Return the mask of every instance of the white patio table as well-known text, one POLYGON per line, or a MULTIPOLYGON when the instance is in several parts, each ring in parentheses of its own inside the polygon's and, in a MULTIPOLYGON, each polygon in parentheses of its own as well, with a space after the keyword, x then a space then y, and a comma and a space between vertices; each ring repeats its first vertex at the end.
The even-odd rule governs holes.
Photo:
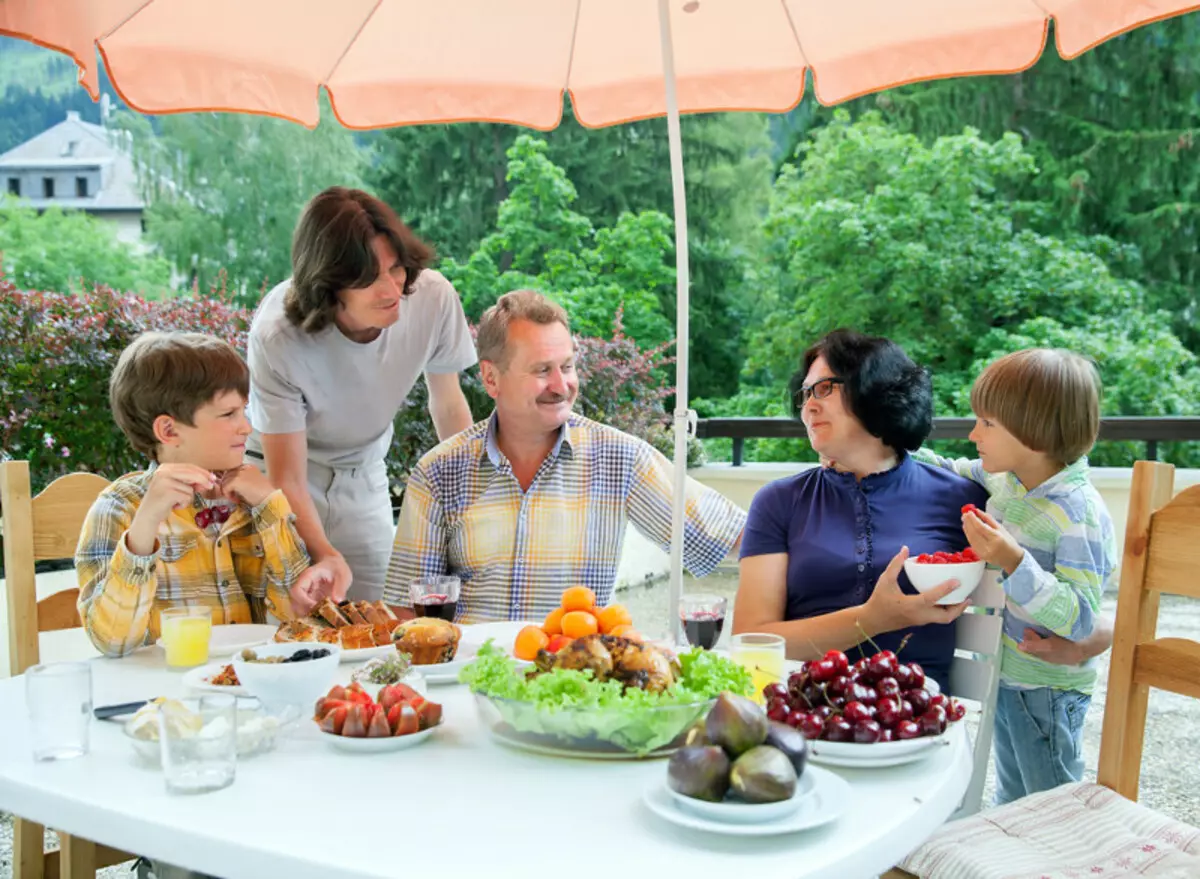
MULTIPOLYGON (((238 764, 236 782, 222 791, 194 796, 167 795, 161 773, 137 766, 129 743, 116 723, 94 721, 89 755, 60 763, 33 763, 22 677, 0 681, 0 809, 108 845, 229 879, 329 879, 409 876, 570 877, 751 875, 759 879, 867 879, 887 870, 930 835, 954 811, 966 789, 972 767, 968 736, 958 723, 949 745, 914 764, 883 769, 837 771, 853 788, 854 804, 835 822, 818 829, 777 837, 741 837, 702 833, 667 823, 642 804, 642 791, 664 777, 666 760, 604 761, 550 757, 523 752, 495 742, 477 716, 471 693, 462 685, 430 686, 430 697, 444 705, 444 727, 422 746, 383 754, 347 754, 330 748, 312 724, 304 723, 275 750, 238 764)), ((122 660, 94 659, 94 704, 114 704, 160 695, 185 695, 180 673, 165 669, 161 651, 148 647, 122 660)), ((339 667, 346 681, 354 666, 339 667)))

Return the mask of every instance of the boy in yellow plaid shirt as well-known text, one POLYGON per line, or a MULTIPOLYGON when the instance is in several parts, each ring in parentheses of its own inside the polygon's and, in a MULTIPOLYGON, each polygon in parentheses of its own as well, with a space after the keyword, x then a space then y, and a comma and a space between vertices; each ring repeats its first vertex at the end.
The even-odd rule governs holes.
POLYGON ((78 608, 86 631, 97 648, 108 656, 122 656, 159 637, 161 610, 180 606, 211 607, 213 624, 266 623, 268 613, 281 620, 292 617, 290 592, 310 562, 286 498, 256 468, 243 463, 245 440, 252 430, 245 413, 249 381, 247 367, 237 351, 225 342, 200 333, 143 333, 122 353, 109 384, 113 417, 134 448, 153 461, 149 469, 120 477, 101 493, 88 513, 75 556, 80 589, 78 608))

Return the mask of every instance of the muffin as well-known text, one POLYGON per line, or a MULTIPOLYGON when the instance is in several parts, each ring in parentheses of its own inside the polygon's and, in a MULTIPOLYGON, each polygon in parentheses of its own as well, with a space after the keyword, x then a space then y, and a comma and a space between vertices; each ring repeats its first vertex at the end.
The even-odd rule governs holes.
POLYGON ((448 662, 454 659, 461 634, 460 628, 453 623, 437 618, 421 617, 399 623, 392 633, 392 639, 398 650, 409 654, 414 665, 430 665, 448 662))

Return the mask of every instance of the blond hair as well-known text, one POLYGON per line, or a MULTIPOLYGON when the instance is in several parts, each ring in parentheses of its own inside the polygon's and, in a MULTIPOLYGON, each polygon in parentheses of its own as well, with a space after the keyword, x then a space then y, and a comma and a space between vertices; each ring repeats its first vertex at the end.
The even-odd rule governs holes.
POLYGON ((1090 359, 1062 349, 1035 348, 1014 352, 990 363, 975 381, 971 394, 971 406, 977 415, 997 421, 1023 444, 1065 466, 1087 453, 1095 444, 1099 431, 1101 382, 1096 366, 1090 359))
POLYGON ((477 350, 480 361, 494 362, 502 370, 507 368, 509 357, 506 349, 509 325, 515 320, 527 320, 539 325, 561 324, 570 331, 569 321, 566 311, 558 304, 541 294, 531 290, 518 290, 502 295, 496 303, 485 311, 479 323, 477 335, 477 350))
POLYGON ((167 415, 191 427, 196 411, 222 392, 236 390, 244 397, 248 397, 249 375, 245 362, 231 345, 215 337, 199 333, 181 332, 148 332, 140 335, 122 352, 110 380, 110 404, 114 419, 134 449, 157 461, 157 442, 154 432, 154 422, 160 415, 167 415))

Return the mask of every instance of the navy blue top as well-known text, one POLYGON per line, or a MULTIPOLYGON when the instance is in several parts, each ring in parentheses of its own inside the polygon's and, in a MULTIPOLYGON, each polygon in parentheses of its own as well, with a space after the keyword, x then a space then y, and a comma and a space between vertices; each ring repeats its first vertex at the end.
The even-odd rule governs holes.
MULTIPOLYGON (((903 455, 895 468, 857 480, 854 475, 820 467, 765 485, 753 498, 743 536, 740 557, 788 553, 787 596, 784 621, 814 617, 864 603, 893 556, 906 544, 911 556, 938 551, 957 552, 968 546, 961 525, 961 506, 971 502, 983 508, 988 497, 982 487, 947 470, 923 464, 903 455)), ((895 650, 905 635, 912 634, 900 661, 916 661, 946 689, 955 640, 954 625, 935 624, 885 633, 873 638, 880 649, 895 650)), ((846 652, 852 662, 875 651, 865 642, 846 652)), ((900 583, 903 592, 916 594, 905 573, 901 572, 900 583)))

